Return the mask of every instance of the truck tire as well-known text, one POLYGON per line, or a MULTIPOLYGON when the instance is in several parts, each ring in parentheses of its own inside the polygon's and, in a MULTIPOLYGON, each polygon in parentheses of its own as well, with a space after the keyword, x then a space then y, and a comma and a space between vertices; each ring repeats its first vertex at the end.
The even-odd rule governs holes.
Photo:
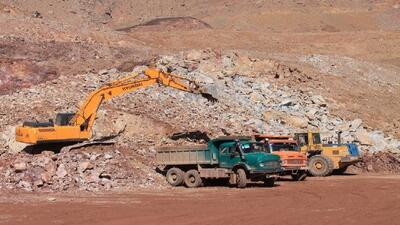
POLYGON ((239 168, 236 172, 237 180, 237 187, 240 188, 245 188, 247 185, 247 177, 246 173, 244 169, 239 168))
POLYGON ((173 186, 178 186, 182 184, 184 179, 184 173, 181 169, 174 167, 168 170, 166 175, 166 179, 169 184, 173 186))
POLYGON ((193 169, 186 172, 184 178, 185 185, 190 188, 193 188, 198 187, 202 185, 202 180, 197 170, 193 169))
POLYGON ((264 183, 265 186, 268 187, 273 187, 275 183, 275 178, 265 178, 264 183))
POLYGON ((325 156, 321 155, 315 155, 310 158, 309 163, 308 165, 310 174, 314 176, 321 177, 330 175, 333 171, 334 166, 332 160, 329 158, 325 156))
POLYGON ((293 180, 296 181, 303 181, 305 180, 307 176, 307 172, 303 171, 299 171, 295 174, 291 174, 293 180))

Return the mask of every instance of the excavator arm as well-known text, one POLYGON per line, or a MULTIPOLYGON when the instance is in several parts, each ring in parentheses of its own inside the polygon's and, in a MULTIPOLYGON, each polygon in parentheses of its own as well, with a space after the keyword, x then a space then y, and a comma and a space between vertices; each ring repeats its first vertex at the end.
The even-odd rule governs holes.
POLYGON ((184 78, 157 70, 158 69, 147 69, 144 71, 145 79, 137 79, 138 75, 136 73, 117 81, 108 84, 94 91, 89 95, 84 103, 80 108, 71 122, 71 125, 80 126, 81 130, 90 130, 94 123, 97 111, 102 102, 124 94, 132 92, 138 89, 147 87, 158 83, 158 84, 191 93, 203 93, 198 86, 194 82, 184 78))
POLYGON ((102 102, 124 94, 132 92, 139 89, 158 84, 191 93, 201 94, 211 101, 217 101, 211 95, 205 92, 196 84, 188 79, 160 71, 156 69, 146 69, 143 74, 145 78, 140 78, 140 74, 132 74, 124 78, 105 85, 100 88, 93 91, 88 96, 77 112, 68 118, 67 121, 61 124, 59 123, 42 126, 40 124, 26 123, 22 126, 16 128, 16 140, 24 143, 33 144, 51 142, 57 142, 80 141, 88 140, 91 136, 94 123, 96 118, 96 114, 102 102))

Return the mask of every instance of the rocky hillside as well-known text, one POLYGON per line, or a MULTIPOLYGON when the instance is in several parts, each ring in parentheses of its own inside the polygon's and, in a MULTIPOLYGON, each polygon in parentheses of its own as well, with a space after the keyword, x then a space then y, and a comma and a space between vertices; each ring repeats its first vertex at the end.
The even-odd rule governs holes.
MULTIPOLYGON (((162 56, 155 59, 155 65, 161 69, 172 69, 173 73, 195 80, 219 101, 211 102, 199 95, 182 92, 169 88, 156 86, 134 92, 102 104, 95 126, 95 138, 115 136, 116 144, 109 146, 94 146, 67 152, 63 151, 57 154, 49 153, 46 148, 34 149, 15 143, 13 134, 15 126, 26 120, 45 120, 52 117, 55 112, 74 112, 89 92, 106 83, 127 75, 114 69, 68 77, 63 77, 7 95, 0 96, 2 113, 1 124, 1 162, 2 185, 7 188, 23 188, 27 190, 48 189, 52 190, 75 189, 96 190, 125 187, 138 187, 160 185, 164 183, 154 168, 155 146, 176 145, 191 143, 203 143, 210 138, 222 135, 249 135, 255 133, 289 134, 307 129, 320 130, 325 141, 336 141, 336 132, 342 131, 343 142, 357 142, 368 159, 369 155, 380 152, 392 152, 394 159, 391 163, 394 167, 377 167, 374 160, 366 160, 365 164, 360 165, 362 170, 391 172, 397 171, 396 154, 400 153, 400 141, 378 130, 370 130, 359 117, 349 121, 329 112, 333 102, 312 91, 320 84, 319 80, 295 67, 289 66, 280 61, 263 58, 254 58, 236 51, 223 53, 208 49, 204 50, 183 52, 178 54, 162 56), (141 165, 137 169, 127 158, 135 159, 141 165), (299 84, 305 88, 298 89, 299 84)), ((133 71, 142 71, 144 67, 135 67, 133 71)))

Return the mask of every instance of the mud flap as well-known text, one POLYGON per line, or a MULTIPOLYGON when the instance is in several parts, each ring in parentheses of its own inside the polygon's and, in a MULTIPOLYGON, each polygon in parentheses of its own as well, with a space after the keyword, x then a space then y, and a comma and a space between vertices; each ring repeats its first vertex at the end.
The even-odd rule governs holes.
POLYGON ((229 179, 229 183, 230 185, 234 185, 237 184, 237 175, 234 173, 230 173, 229 179))

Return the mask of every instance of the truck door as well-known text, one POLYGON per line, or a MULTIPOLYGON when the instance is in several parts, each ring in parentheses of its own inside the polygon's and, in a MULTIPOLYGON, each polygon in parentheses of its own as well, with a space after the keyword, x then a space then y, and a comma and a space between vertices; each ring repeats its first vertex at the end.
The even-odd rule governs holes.
POLYGON ((220 148, 220 154, 219 161, 220 167, 225 168, 232 168, 233 166, 234 165, 241 161, 239 152, 237 151, 236 146, 224 146, 220 148))

